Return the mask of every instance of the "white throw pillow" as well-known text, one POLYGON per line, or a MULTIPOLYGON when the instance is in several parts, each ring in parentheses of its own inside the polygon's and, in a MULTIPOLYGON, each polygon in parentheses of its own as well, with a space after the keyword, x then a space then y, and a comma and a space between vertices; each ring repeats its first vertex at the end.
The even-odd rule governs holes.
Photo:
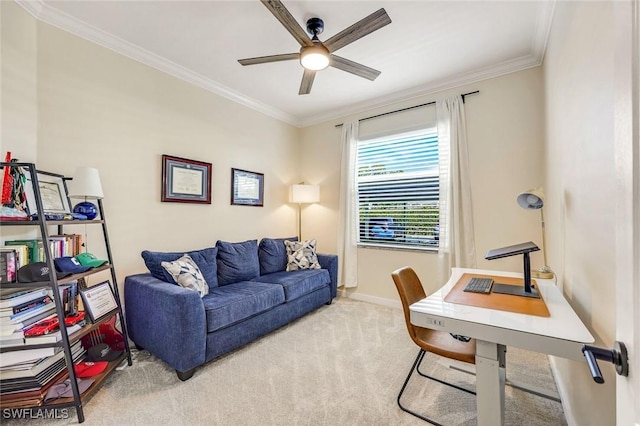
POLYGON ((290 241, 286 240, 284 241, 287 252, 287 271, 291 271, 307 269, 321 269, 316 252, 316 239, 305 241, 290 241))
POLYGON ((185 254, 177 260, 171 262, 163 261, 161 264, 164 269, 168 272, 179 285, 187 289, 199 292, 201 297, 205 296, 209 291, 209 287, 200 270, 193 260, 188 254, 185 254))

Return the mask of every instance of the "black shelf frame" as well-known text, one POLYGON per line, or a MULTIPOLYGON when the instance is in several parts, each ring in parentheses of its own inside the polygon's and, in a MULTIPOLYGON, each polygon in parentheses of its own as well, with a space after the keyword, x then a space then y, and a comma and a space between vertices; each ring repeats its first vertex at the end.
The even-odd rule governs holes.
MULTIPOLYGON (((30 175, 36 204, 36 210, 40 213, 36 220, 10 220, 0 221, 0 226, 38 226, 43 243, 45 260, 49 267, 49 281, 34 283, 3 283, 3 288, 27 288, 48 287, 52 289, 56 313, 59 319, 61 335, 61 342, 45 344, 22 346, 11 348, 11 350, 23 350, 47 347, 63 347, 67 368, 71 381, 73 397, 62 403, 44 404, 30 408, 40 408, 47 409, 52 408, 75 407, 79 423, 84 422, 83 399, 88 399, 108 376, 112 373, 122 360, 127 359, 128 365, 132 366, 132 360, 125 320, 115 272, 102 199, 98 199, 100 219, 90 220, 54 220, 48 221, 41 212, 44 212, 38 179, 38 172, 34 163, 8 162, 0 162, 0 169, 7 167, 21 167, 27 170, 30 175), (79 392, 71 349, 71 345, 92 331, 99 329, 99 325, 111 318, 110 316, 94 324, 89 323, 70 338, 64 320, 65 316, 58 286, 110 269, 111 277, 111 287, 115 297, 117 308, 113 315, 118 315, 125 346, 125 353, 117 360, 111 363, 109 368, 92 385, 86 392, 84 397, 79 392), (80 274, 75 274, 60 280, 56 277, 52 253, 50 248, 48 226, 57 226, 58 234, 63 234, 63 227, 70 225, 84 225, 87 224, 101 224, 108 260, 107 264, 80 274)), ((62 176, 66 194, 66 181, 70 179, 62 176)), ((5 352, 9 348, 1 348, 0 353, 5 352)))

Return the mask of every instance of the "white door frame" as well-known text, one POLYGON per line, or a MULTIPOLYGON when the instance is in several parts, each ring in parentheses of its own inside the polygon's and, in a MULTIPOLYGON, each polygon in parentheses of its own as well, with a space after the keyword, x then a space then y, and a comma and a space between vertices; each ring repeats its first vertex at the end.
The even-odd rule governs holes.
POLYGON ((633 425, 640 426, 640 261, 640 179, 640 109, 639 105, 640 91, 640 0, 635 0, 614 3, 615 51, 615 147, 616 203, 616 339, 624 343, 628 349, 629 361, 629 377, 616 376, 616 424, 621 425, 633 425))

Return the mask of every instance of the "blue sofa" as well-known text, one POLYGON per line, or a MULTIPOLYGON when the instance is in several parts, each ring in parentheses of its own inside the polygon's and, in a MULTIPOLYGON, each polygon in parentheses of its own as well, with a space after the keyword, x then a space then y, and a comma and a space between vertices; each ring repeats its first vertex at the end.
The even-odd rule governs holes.
MULTIPOLYGON (((183 256, 184 252, 166 253, 143 251, 142 256, 150 272, 126 277, 124 287, 126 321, 129 337, 139 349, 144 348, 174 368, 181 380, 189 380, 197 367, 256 339, 325 304, 330 304, 337 293, 338 258, 334 255, 316 254, 321 269, 306 269, 287 271, 287 254, 284 239, 264 238, 258 245, 257 240, 234 243, 218 241, 216 247, 187 252, 199 268, 209 287, 209 293, 201 297, 198 292, 178 286, 161 265, 162 261, 173 261, 183 256)), ((298 238, 289 238, 292 242, 298 238)))

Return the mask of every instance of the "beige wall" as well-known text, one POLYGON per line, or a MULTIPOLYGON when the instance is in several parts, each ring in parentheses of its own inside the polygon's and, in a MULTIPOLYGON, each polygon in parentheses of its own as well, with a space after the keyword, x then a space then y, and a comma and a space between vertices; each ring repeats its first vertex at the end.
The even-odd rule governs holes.
MULTIPOLYGON (((337 245, 336 229, 339 199, 340 129, 334 126, 342 122, 432 101, 447 96, 479 90, 479 94, 467 97, 465 107, 467 122, 478 267, 491 269, 522 270, 521 259, 484 260, 484 255, 489 249, 531 240, 542 246, 538 214, 520 209, 515 200, 520 192, 543 184, 543 139, 544 135, 542 73, 539 67, 393 105, 373 111, 302 129, 301 162, 302 176, 306 182, 321 184, 321 204, 307 207, 303 213, 304 235, 319 238, 319 247, 325 251, 335 252, 337 245)), ((398 296, 390 278, 391 271, 407 264, 417 270, 428 293, 440 287, 443 278, 438 273, 438 255, 432 252, 387 250, 362 248, 358 250, 358 287, 352 291, 352 296, 383 303, 397 304, 398 296)), ((363 122, 360 135, 426 126, 434 122, 434 106, 430 106, 363 122)), ((536 253, 532 258, 533 266, 542 265, 542 254, 536 253)))
MULTIPOLYGON (((549 259, 558 275, 558 282, 573 307, 591 331, 599 346, 612 347, 615 339, 616 318, 615 289, 615 218, 616 202, 614 156, 614 114, 615 108, 614 71, 613 2, 558 2, 544 65, 546 103, 547 199, 545 210, 547 218, 549 259)), ((566 414, 580 425, 615 425, 615 373, 609 363, 599 363, 606 380, 604 385, 596 385, 589 375, 585 364, 562 359, 553 359, 559 385, 565 398, 565 407, 571 410, 566 414)))
MULTIPOLYGON (((38 22, 12 3, 3 2, 3 36, 6 22, 17 23, 16 27, 6 31, 12 35, 29 38, 32 42, 23 50, 24 41, 12 43, 27 59, 16 64, 30 72, 37 72, 37 80, 26 82, 29 110, 22 110, 19 94, 11 95, 16 86, 3 84, 3 113, 19 115, 22 120, 30 124, 26 132, 12 131, 18 141, 10 143, 15 155, 36 161, 39 169, 69 175, 80 165, 99 168, 105 196, 104 202, 114 260, 121 288, 126 275, 146 271, 140 255, 141 250, 187 250, 213 246, 218 239, 232 241, 296 235, 295 206, 288 204, 287 187, 298 180, 298 129, 215 95, 51 26, 38 22), (212 163, 212 205, 205 205, 160 202, 162 153, 212 163), (230 180, 232 167, 265 173, 264 207, 230 206, 230 180), (32 123, 37 123, 37 150, 33 149, 36 136, 32 123), (22 27, 13 18, 21 19, 28 26, 22 27)), ((88 249, 100 257, 105 253, 95 227, 88 227, 88 249)), ((84 226, 64 230, 85 233, 84 226)))
POLYGON ((12 152, 14 158, 27 162, 34 162, 36 158, 37 134, 37 95, 36 91, 37 61, 36 21, 23 9, 15 3, 2 1, 0 5, 0 121, 0 153, 3 162, 7 151, 12 152))

